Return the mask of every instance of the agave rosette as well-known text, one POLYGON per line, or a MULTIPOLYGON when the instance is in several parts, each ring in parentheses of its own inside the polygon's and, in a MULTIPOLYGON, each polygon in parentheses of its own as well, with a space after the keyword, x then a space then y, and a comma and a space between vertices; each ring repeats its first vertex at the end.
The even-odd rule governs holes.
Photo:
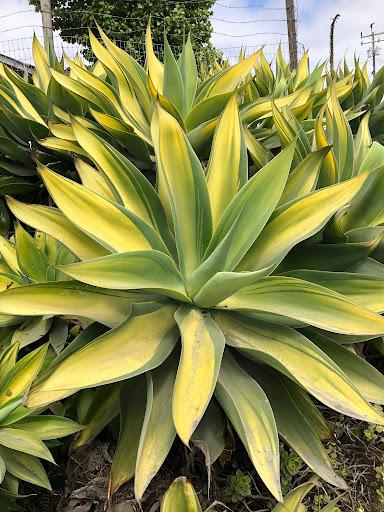
MULTIPOLYGON (((57 270, 56 265, 75 262, 76 258, 67 248, 55 239, 42 232, 36 231, 34 237, 19 224, 15 223, 15 231, 14 242, 0 236, 0 281, 1 291, 30 283, 42 283, 71 278, 57 270)), ((50 351, 57 354, 65 347, 69 332, 69 320, 48 315, 42 317, 18 315, 0 315, 0 329, 2 346, 17 343, 23 348, 40 340, 44 341, 48 338, 51 345, 50 351)))
MULTIPOLYGON (((177 60, 165 37, 164 44, 164 63, 158 59, 153 49, 150 26, 148 26, 146 37, 147 70, 143 68, 139 63, 110 40, 100 27, 98 38, 90 31, 90 43, 97 62, 93 69, 88 69, 78 61, 65 58, 70 71, 68 76, 51 68, 52 82, 61 87, 85 106, 85 111, 92 115, 81 121, 87 127, 99 132, 101 136, 121 150, 124 149, 140 168, 150 168, 153 160, 153 144, 150 125, 151 115, 154 101, 158 101, 183 127, 196 151, 203 153, 209 145, 219 116, 222 112, 229 98, 237 87, 244 87, 261 53, 261 50, 235 65, 218 70, 211 76, 203 81, 199 77, 197 65, 190 38, 185 41, 177 60)), ((75 114, 72 105, 58 105, 54 110, 61 121, 51 125, 52 136, 41 142, 46 148, 81 153, 82 149, 77 143, 72 131, 68 112, 75 114)))
POLYGON ((55 462, 45 442, 68 436, 80 430, 80 425, 62 416, 38 414, 42 411, 31 408, 27 409, 22 404, 23 395, 27 392, 33 381, 40 371, 45 360, 48 344, 44 345, 32 351, 17 361, 19 349, 19 343, 14 343, 2 351, 0 358, 0 504, 5 507, 10 505, 9 501, 23 496, 18 496, 18 481, 22 480, 49 489, 51 488, 45 469, 39 459, 55 462))
MULTIPOLYGON (((293 187, 295 144, 290 144, 250 178, 245 143, 236 94, 231 97, 217 125, 207 168, 203 168, 177 118, 157 104, 150 125, 156 159, 157 188, 121 153, 73 117, 70 123, 78 145, 85 149, 98 169, 83 163, 83 185, 74 182, 39 164, 40 173, 57 208, 28 205, 9 198, 8 206, 19 220, 56 238, 78 257, 79 262, 58 267, 75 281, 19 286, 0 293, 0 309, 5 315, 79 315, 104 325, 92 324, 61 354, 34 384, 26 400, 27 407, 41 407, 83 389, 122 381, 120 436, 111 472, 110 493, 135 475, 135 496, 139 499, 167 456, 176 435, 186 444, 204 439, 204 431, 221 422, 223 410, 236 430, 262 480, 277 499, 281 500, 278 432, 319 476, 342 488, 345 482, 336 475, 321 442, 331 432, 309 395, 340 412, 370 422, 383 424, 383 418, 370 403, 384 403, 383 376, 357 355, 332 338, 373 337, 384 334, 384 319, 377 313, 383 310, 383 283, 379 278, 357 274, 330 273, 326 282, 318 284, 302 275, 282 275, 279 270, 289 252, 299 243, 315 235, 365 187, 371 173, 367 172, 319 190, 307 186, 306 173, 300 172, 302 187, 293 187), (370 304, 364 299, 369 292, 370 304)), ((321 162, 326 154, 316 155, 321 162)))
MULTIPOLYGON (((310 240, 296 246, 279 270, 294 270, 302 268, 326 271, 345 271, 350 269, 359 272, 359 264, 365 262, 367 257, 374 257, 379 264, 383 259, 383 209, 382 202, 379 198, 382 190, 384 155, 382 145, 372 139, 369 128, 370 112, 366 113, 362 118, 357 133, 353 135, 348 118, 348 114, 344 113, 338 100, 336 86, 331 86, 325 103, 314 122, 307 120, 302 124, 291 110, 286 107, 279 109, 275 101, 272 106, 273 124, 270 140, 283 148, 297 140, 296 150, 294 156, 295 170, 283 195, 285 202, 300 186, 302 194, 305 174, 307 191, 318 189, 344 181, 367 172, 371 174, 363 188, 332 220, 325 228, 310 240)), ((257 168, 272 157, 270 152, 248 130, 246 137, 248 148, 257 168)), ((376 275, 382 276, 380 263, 376 270, 376 275)), ((367 265, 365 273, 371 273, 367 265)))
POLYGON ((43 153, 42 148, 37 143, 37 139, 47 136, 49 132, 47 121, 49 110, 48 90, 50 78, 48 63, 48 56, 35 37, 33 43, 33 54, 36 65, 36 69, 34 73, 34 85, 28 82, 6 66, 0 64, 0 194, 22 194, 37 191, 38 177, 33 159, 33 155, 39 152, 43 153))

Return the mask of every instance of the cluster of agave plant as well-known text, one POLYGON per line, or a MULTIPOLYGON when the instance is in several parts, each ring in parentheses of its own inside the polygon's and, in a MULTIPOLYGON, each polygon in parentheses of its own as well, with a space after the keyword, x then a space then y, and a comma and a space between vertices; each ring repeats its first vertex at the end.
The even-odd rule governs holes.
MULTIPOLYGON (((18 491, 18 478, 48 488, 47 476, 38 458, 52 460, 45 442, 79 432, 72 443, 73 450, 90 442, 119 415, 120 430, 110 474, 109 497, 133 477, 135 496, 139 501, 166 458, 177 435, 186 446, 199 445, 211 465, 225 448, 226 429, 235 430, 263 482, 278 502, 283 502, 280 481, 279 436, 324 480, 342 489, 347 485, 334 470, 322 442, 333 435, 314 399, 348 416, 383 426, 384 419, 371 404, 384 404, 384 377, 362 357, 363 343, 383 350, 384 312, 384 135, 384 68, 371 80, 357 59, 352 72, 345 63, 332 78, 323 63, 310 70, 307 52, 293 72, 279 50, 274 73, 261 50, 231 66, 227 63, 199 73, 189 38, 176 59, 165 39, 163 63, 154 55, 149 27, 146 36, 146 69, 114 44, 100 28, 98 36, 89 34, 95 61, 88 67, 77 58, 60 61, 34 41, 35 71, 31 83, 0 64, 0 229, 0 343, 0 505, 11 511, 18 491)), ((188 484, 182 479, 164 498, 163 511, 180 487, 188 484)), ((305 510, 298 502, 292 510, 305 510)))

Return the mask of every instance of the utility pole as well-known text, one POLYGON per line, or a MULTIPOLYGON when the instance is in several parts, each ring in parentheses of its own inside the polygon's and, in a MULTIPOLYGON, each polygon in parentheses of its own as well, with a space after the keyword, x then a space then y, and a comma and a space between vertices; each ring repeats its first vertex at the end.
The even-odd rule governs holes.
POLYGON ((368 57, 372 57, 373 74, 375 77, 376 71, 376 56, 379 55, 379 46, 375 46, 381 41, 379 36, 384 34, 384 32, 375 33, 372 26, 376 23, 371 23, 370 26, 371 31, 370 34, 364 35, 361 31, 361 46, 366 44, 370 44, 372 46, 368 50, 368 57), (364 41, 367 37, 369 41, 364 41))
POLYGON ((52 16, 51 4, 51 0, 40 0, 40 9, 41 13, 43 30, 44 38, 44 46, 48 54, 49 52, 49 47, 54 49, 53 37, 52 16))
POLYGON ((370 24, 371 34, 372 54, 373 73, 374 77, 376 73, 376 58, 375 39, 375 34, 373 28, 374 23, 372 23, 370 24))
POLYGON ((297 68, 298 64, 297 34, 297 26, 296 13, 295 9, 294 0, 286 0, 286 16, 288 32, 289 46, 290 65, 290 69, 293 70, 297 68))

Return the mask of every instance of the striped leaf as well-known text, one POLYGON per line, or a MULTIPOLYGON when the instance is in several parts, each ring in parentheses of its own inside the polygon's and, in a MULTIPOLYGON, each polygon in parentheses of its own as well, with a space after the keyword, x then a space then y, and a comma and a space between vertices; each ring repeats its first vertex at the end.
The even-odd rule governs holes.
POLYGON ((219 123, 216 129, 208 165, 207 176, 208 189, 212 211, 212 217, 213 227, 216 227, 225 209, 235 196, 239 190, 247 182, 247 158, 244 137, 238 111, 238 99, 236 93, 228 103, 222 115, 219 123))
POLYGON ((111 188, 101 174, 93 167, 89 164, 79 158, 75 159, 75 166, 78 173, 80 177, 82 185, 86 188, 110 201, 116 201, 116 198, 111 188))
POLYGON ((306 270, 299 270, 286 273, 285 275, 311 282, 332 290, 369 309, 375 312, 380 313, 384 312, 384 277, 378 277, 356 273, 342 272, 326 272, 306 270))
POLYGON ((343 479, 336 474, 332 466, 331 461, 316 432, 309 418, 305 416, 301 407, 300 400, 301 399, 299 386, 290 380, 280 375, 266 370, 260 365, 256 365, 252 374, 257 381, 261 384, 268 397, 271 404, 279 433, 285 440, 314 472, 326 481, 335 486, 345 489, 346 485, 343 479))
POLYGON ((136 215, 157 229, 163 234, 164 238, 169 240, 171 236, 166 221, 165 213, 158 196, 156 192, 150 183, 136 167, 122 154, 116 149, 96 135, 82 126, 76 119, 72 118, 72 126, 78 142, 87 152, 93 160, 102 174, 112 185, 116 191, 119 202, 136 215))
POLYGON ((29 388, 29 387, 36 377, 40 370, 45 358, 48 346, 47 344, 37 348, 18 361, 0 381, 0 407, 16 398, 20 398, 29 388))
POLYGON ((117 491, 119 487, 128 481, 133 477, 135 470, 135 465, 142 426, 144 419, 146 407, 146 402, 147 384, 144 376, 132 378, 123 383, 120 395, 120 428, 118 441, 112 463, 108 493, 110 497, 117 491))
POLYGON ((137 217, 134 213, 107 200, 76 183, 53 172, 39 163, 40 172, 49 191, 55 202, 68 219, 97 242, 113 252, 120 252, 149 249, 153 246, 157 249, 164 249, 164 245, 152 227, 137 217))
POLYGON ((255 320, 248 319, 238 316, 231 316, 218 313, 213 316, 225 336, 227 344, 241 351, 249 357, 274 368, 302 386, 319 400, 330 407, 344 414, 366 421, 383 425, 384 419, 364 398, 338 366, 323 352, 307 338, 290 328, 255 320))
POLYGON ((354 197, 364 185, 368 175, 362 175, 345 182, 312 193, 296 201, 283 206, 276 210, 261 234, 238 266, 236 270, 256 270, 281 261, 293 246, 319 231, 334 214, 354 197))
POLYGON ((180 331, 182 343, 182 351, 176 379, 173 397, 173 419, 177 433, 183 442, 188 445, 192 434, 196 428, 206 409, 214 391, 225 345, 225 340, 220 330, 212 320, 209 314, 187 306, 181 306, 175 315, 180 331))
POLYGON ((335 362, 348 377, 354 385, 361 393, 365 397, 367 401, 380 404, 384 404, 384 378, 383 374, 370 364, 362 357, 356 354, 353 350, 349 350, 338 343, 317 332, 310 331, 307 335, 315 344, 335 362))
POLYGON ((235 197, 225 211, 215 231, 207 249, 204 263, 196 270, 187 286, 193 295, 198 292, 205 283, 219 271, 232 271, 246 253, 264 227, 281 196, 287 179, 294 152, 294 144, 284 150, 261 170, 251 178, 235 197))
POLYGON ((50 403, 52 395, 57 401, 57 391, 63 392, 64 397, 70 391, 74 392, 80 388, 85 388, 124 380, 143 373, 160 365, 171 352, 177 340, 178 334, 173 315, 175 311, 175 305, 146 305, 143 311, 137 312, 130 317, 117 327, 98 337, 92 342, 86 345, 66 358, 50 372, 33 386, 27 400, 27 407, 35 407, 50 403), (68 370, 71 374, 71 380, 68 379, 68 370), (97 373, 93 370, 98 367, 97 373))
POLYGON ((170 357, 163 365, 147 374, 147 390, 146 409, 138 447, 135 471, 135 479, 134 486, 136 499, 140 501, 147 487, 162 465, 172 445, 176 435, 176 431, 173 423, 172 412, 172 398, 176 374, 176 365, 173 357, 170 357))
POLYGON ((98 243, 78 228, 57 209, 50 207, 38 205, 32 205, 20 202, 13 198, 7 197, 7 203, 11 211, 19 220, 36 229, 44 232, 58 240, 81 259, 88 259, 106 255, 110 252, 102 245, 98 243))
POLYGON ((140 296, 123 291, 101 290, 84 284, 66 281, 52 283, 34 284, 8 289, 0 294, 0 310, 8 314, 16 314, 27 316, 59 315, 82 316, 112 327, 122 322, 130 314, 132 302, 137 302, 140 296))
POLYGON ((10 449, 4 446, 0 446, 0 456, 4 461, 8 472, 15 477, 30 483, 44 488, 51 491, 51 488, 48 477, 42 464, 36 457, 10 449))
POLYGON ((181 275, 188 277, 197 267, 200 263, 211 236, 211 214, 207 187, 205 177, 201 165, 180 126, 174 118, 160 107, 156 107, 152 121, 152 134, 158 170, 159 190, 161 201, 169 204, 171 209, 175 231, 176 244, 179 258, 181 275))
POLYGON ((361 306, 346 297, 327 288, 301 279, 281 276, 264 277, 252 285, 246 286, 220 303, 218 307, 233 309, 242 311, 265 312, 281 315, 333 332, 345 334, 376 335, 384 334, 384 318, 361 306))
POLYGON ((269 490, 277 500, 282 501, 280 482, 279 445, 277 431, 272 409, 266 396, 259 384, 246 373, 236 362, 228 352, 226 352, 221 366, 215 395, 242 441, 259 475, 269 490))
POLYGON ((171 512, 175 511, 186 512, 201 512, 201 507, 195 491, 191 483, 184 477, 179 477, 173 482, 164 495, 161 504, 160 512, 171 512))
POLYGON ((124 290, 133 289, 149 289, 176 299, 187 302, 191 301, 186 295, 183 281, 174 263, 169 256, 157 251, 133 251, 128 253, 113 254, 108 256, 70 265, 58 266, 61 271, 79 281, 103 288, 124 290))
POLYGON ((41 440, 32 433, 16 428, 0 428, 0 445, 5 446, 10 449, 44 459, 53 463, 54 461, 49 450, 41 440))

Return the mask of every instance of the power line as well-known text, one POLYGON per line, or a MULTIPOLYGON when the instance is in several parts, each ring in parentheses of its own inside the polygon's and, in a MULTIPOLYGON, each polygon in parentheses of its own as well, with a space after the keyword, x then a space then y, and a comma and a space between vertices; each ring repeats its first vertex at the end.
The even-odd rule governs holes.
MULTIPOLYGON (((213 21, 216 21, 233 24, 247 24, 265 22, 286 22, 285 18, 254 19, 250 20, 234 20, 222 18, 212 16, 209 18, 213 21)), ((141 17, 122 16, 99 12, 87 10, 71 10, 71 14, 85 14, 95 16, 109 17, 111 18, 130 21, 137 20, 141 20, 141 17)), ((32 12, 37 12, 30 10, 21 10, 13 13, 9 13, 5 15, 0 16, 0 19, 18 14, 32 12)), ((156 15, 151 15, 151 18, 156 19, 162 19, 165 17, 156 15)), ((57 13, 53 12, 53 16, 61 16, 60 10, 55 12, 57 13)), ((188 19, 193 20, 197 20, 201 18, 197 17, 189 17, 188 19)), ((24 26, 22 27, 16 27, 19 28, 27 28, 31 26, 24 26)), ((15 29, 11 28, 9 31, 13 30, 15 29)), ((68 13, 63 12, 64 15, 68 13)))
MULTIPOLYGON (((215 17, 214 15, 210 17, 211 20, 236 24, 245 24, 263 22, 286 22, 285 18, 279 19, 269 18, 271 19, 263 19, 241 20, 233 20, 215 17)), ((142 17, 135 16, 137 17, 122 16, 105 13, 92 11, 88 10, 71 10, 71 14, 75 14, 80 13, 98 16, 109 17, 116 19, 127 20, 133 20, 142 19, 142 17)), ((163 19, 165 16, 151 15, 151 19, 163 19)), ((59 16, 61 15, 59 11, 55 11, 57 13, 53 12, 53 16, 59 16)), ((188 19, 195 20, 201 19, 199 17, 188 17, 188 19)), ((65 11, 63 14, 67 14, 65 11)))
POLYGON ((30 12, 37 12, 34 10, 19 10, 21 11, 17 11, 10 13, 5 14, 0 16, 0 19, 13 16, 19 14, 30 12))
POLYGON ((7 29, 0 31, 0 34, 3 33, 9 32, 15 30, 27 28, 37 28, 42 29, 42 26, 40 25, 23 25, 25 26, 20 26, 7 29))
MULTIPOLYGON (((258 8, 262 10, 271 11, 284 11, 284 7, 266 7, 262 4, 259 3, 237 6, 221 4, 219 1, 214 4, 222 8, 233 9, 258 8)), ((206 3, 206 0, 167 0, 167 4, 193 4, 206 3)), ((38 12, 32 8, 27 10, 20 10, 5 14, 0 16, 0 19, 12 16, 19 14, 31 12, 38 12)), ((120 16, 111 15, 106 13, 99 13, 105 16, 120 17, 120 16)), ((138 0, 126 0, 126 2, 135 2, 138 0)), ((82 12, 79 10, 71 10, 72 13, 77 12, 82 12)), ((151 16, 154 18, 157 16, 151 16)), ((52 13, 55 15, 55 12, 52 13)))
POLYGON ((263 35, 282 35, 287 36, 288 34, 287 33, 279 32, 259 32, 247 34, 230 34, 213 31, 212 33, 215 34, 224 36, 228 37, 237 38, 247 37, 263 35))
POLYGON ((283 19, 256 19, 244 21, 245 20, 230 20, 213 17, 209 19, 216 21, 225 22, 233 24, 247 24, 251 23, 268 22, 284 22, 287 20, 283 19))
MULTIPOLYGON (((214 34, 234 38, 250 37, 262 35, 281 35, 285 36, 289 35, 286 32, 272 31, 257 32, 245 34, 229 34, 224 32, 212 31, 212 34, 214 34)), ((37 28, 42 29, 41 25, 23 25, 25 26, 16 27, 0 31, 0 34, 8 32, 19 29, 28 28, 37 28)), ((88 29, 88 26, 79 26, 75 27, 71 27, 62 29, 61 28, 60 33, 73 31, 84 30, 88 29)), ((119 31, 115 31, 107 30, 107 34, 123 34, 127 35, 126 32, 119 31)), ((140 29, 132 29, 129 33, 143 32, 143 30, 139 28, 140 29)))
POLYGON ((272 7, 266 7, 262 4, 256 3, 258 4, 251 4, 239 6, 231 6, 222 4, 218 2, 217 1, 215 5, 219 6, 223 8, 234 9, 239 9, 252 8, 256 7, 262 9, 262 10, 277 11, 284 11, 285 9, 286 8, 272 7))
MULTIPOLYGON (((276 19, 272 18, 268 19, 263 19, 241 20, 232 20, 214 17, 216 16, 212 16, 211 15, 210 20, 224 22, 234 24, 246 24, 264 22, 285 22, 285 19, 276 19)), ((79 11, 74 10, 70 13, 82 13, 96 16, 109 17, 116 19, 125 20, 142 20, 142 17, 126 17, 115 15, 107 14, 96 12, 79 10, 79 11)), ((152 19, 164 19, 163 16, 150 15, 152 19)), ((188 17, 187 20, 197 20, 202 19, 199 17, 188 17)), ((54 16, 59 16, 59 14, 54 14, 54 16)))
MULTIPOLYGON (((212 31, 212 34, 235 38, 249 37, 253 36, 264 35, 282 35, 286 36, 289 34, 282 32, 268 32, 270 31, 262 32, 258 32, 246 34, 230 34, 216 31, 212 31)), ((80 30, 90 28, 87 26, 81 26, 79 27, 73 27, 61 30, 61 33, 67 31, 76 30, 80 30)), ((119 34, 130 35, 125 32, 119 31, 114 31, 108 30, 107 33, 110 34, 119 34)), ((137 32, 142 32, 142 29, 135 29, 130 31, 130 33, 137 32)), ((197 39, 196 35, 192 36, 197 39)))

